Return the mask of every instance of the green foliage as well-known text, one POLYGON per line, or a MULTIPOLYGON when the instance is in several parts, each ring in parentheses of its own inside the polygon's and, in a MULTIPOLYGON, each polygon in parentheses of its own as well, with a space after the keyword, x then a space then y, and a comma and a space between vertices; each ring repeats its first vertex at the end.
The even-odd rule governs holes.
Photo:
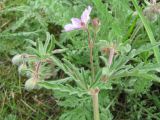
POLYGON ((55 83, 51 82, 43 82, 42 86, 41 84, 39 85, 48 89, 51 89, 63 92, 68 93, 70 95, 78 94, 76 95, 81 96, 88 93, 86 93, 86 92, 78 88, 73 88, 73 87, 69 85, 65 85, 65 86, 61 84, 56 84, 56 81, 55 83))
POLYGON ((91 115, 91 112, 87 110, 88 109, 84 107, 86 106, 80 106, 80 105, 74 109, 70 111, 66 111, 67 113, 62 115, 62 117, 61 115, 59 119, 62 120, 80 120, 78 119, 85 120, 92 120, 93 119, 91 115))
MULTIPOLYGON (((138 13, 138 14, 140 17, 142 21, 142 23, 143 23, 146 30, 151 43, 152 44, 154 44, 156 41, 153 34, 151 29, 148 23, 147 22, 147 21, 143 15, 141 9, 139 8, 137 3, 136 0, 132 0, 133 3, 138 13)), ((156 59, 159 64, 160 61, 160 57, 158 48, 154 48, 153 51, 154 49, 154 54, 156 59)))
POLYGON ((57 104, 62 107, 63 107, 63 113, 60 117, 59 119, 62 120, 76 120, 80 119, 85 120, 91 120, 92 118, 92 111, 90 109, 91 105, 91 101, 89 97, 79 97, 75 95, 71 95, 65 92, 64 93, 56 91, 54 95, 58 100, 57 104))

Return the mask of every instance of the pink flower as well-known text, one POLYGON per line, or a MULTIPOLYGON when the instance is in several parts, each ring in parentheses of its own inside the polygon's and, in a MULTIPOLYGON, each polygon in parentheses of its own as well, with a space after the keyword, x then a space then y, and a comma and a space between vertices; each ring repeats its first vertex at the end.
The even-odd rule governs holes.
POLYGON ((87 28, 87 25, 90 19, 90 16, 89 16, 91 12, 92 9, 91 6, 88 6, 83 12, 81 16, 81 19, 77 18, 72 18, 71 21, 73 23, 68 24, 64 26, 64 31, 66 32, 79 29, 83 29, 87 28))

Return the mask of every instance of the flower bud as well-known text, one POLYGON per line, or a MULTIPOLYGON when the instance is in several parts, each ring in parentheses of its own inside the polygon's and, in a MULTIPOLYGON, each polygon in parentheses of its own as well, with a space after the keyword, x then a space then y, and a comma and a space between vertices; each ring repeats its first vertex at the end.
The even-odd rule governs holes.
POLYGON ((23 76, 27 74, 26 73, 27 68, 26 64, 21 64, 18 69, 19 74, 23 76))
POLYGON ((26 71, 26 77, 30 78, 32 76, 32 72, 30 71, 26 71))
POLYGON ((19 66, 22 62, 22 55, 18 54, 16 55, 12 58, 12 64, 17 65, 19 66))
POLYGON ((92 23, 93 27, 98 28, 99 28, 100 24, 100 22, 98 18, 94 18, 92 21, 92 23))
POLYGON ((153 4, 155 5, 150 5, 150 6, 145 8, 143 11, 144 17, 145 15, 148 19, 149 20, 153 22, 155 22, 160 14, 160 8, 158 4, 153 4))
POLYGON ((28 79, 25 83, 25 89, 29 91, 37 88, 37 80, 33 78, 28 79))
POLYGON ((150 0, 151 4, 156 4, 157 1, 155 0, 150 0))
POLYGON ((103 54, 109 54, 110 49, 108 48, 110 47, 101 47, 100 49, 103 54))

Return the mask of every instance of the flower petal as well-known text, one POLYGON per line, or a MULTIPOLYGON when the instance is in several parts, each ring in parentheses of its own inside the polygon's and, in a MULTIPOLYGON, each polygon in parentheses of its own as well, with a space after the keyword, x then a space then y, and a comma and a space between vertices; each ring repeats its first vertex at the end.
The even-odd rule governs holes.
POLYGON ((68 24, 64 26, 64 31, 66 32, 74 30, 75 28, 73 24, 68 24))
POLYGON ((72 18, 71 20, 73 25, 79 27, 81 27, 81 20, 77 18, 72 18))
POLYGON ((74 30, 81 29, 82 27, 82 26, 74 24, 68 24, 64 26, 64 32, 66 32, 74 30))
POLYGON ((81 21, 86 24, 88 24, 86 23, 90 20, 90 16, 89 16, 91 12, 92 8, 91 6, 88 6, 88 8, 86 8, 83 12, 81 16, 81 21))

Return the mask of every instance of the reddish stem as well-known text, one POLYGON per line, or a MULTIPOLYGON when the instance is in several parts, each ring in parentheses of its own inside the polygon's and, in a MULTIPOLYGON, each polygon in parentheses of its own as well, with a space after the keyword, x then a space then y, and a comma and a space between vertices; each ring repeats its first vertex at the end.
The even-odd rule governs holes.
POLYGON ((35 72, 36 70, 35 76, 38 81, 39 77, 39 73, 41 62, 38 62, 36 65, 36 69, 35 72))
POLYGON ((92 74, 92 78, 94 81, 94 71, 93 58, 93 47, 94 45, 92 41, 91 42, 90 33, 88 29, 87 28, 88 38, 88 44, 90 51, 90 61, 92 74))
POLYGON ((112 63, 115 52, 115 49, 113 47, 109 49, 110 51, 109 57, 109 61, 108 62, 110 66, 112 63))

